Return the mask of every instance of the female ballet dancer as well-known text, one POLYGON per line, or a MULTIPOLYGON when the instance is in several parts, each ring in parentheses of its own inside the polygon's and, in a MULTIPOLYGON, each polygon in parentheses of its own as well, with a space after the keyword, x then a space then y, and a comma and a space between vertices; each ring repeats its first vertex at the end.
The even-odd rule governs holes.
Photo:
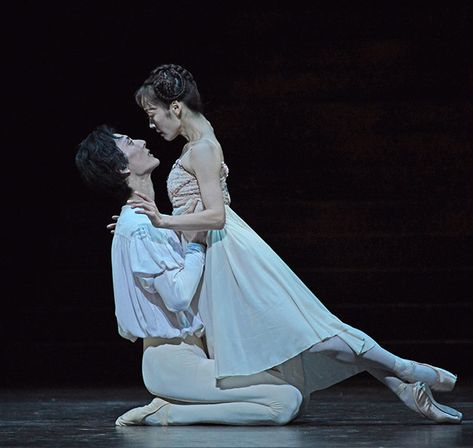
POLYGON ((232 377, 246 376, 274 368, 288 381, 301 387, 306 397, 313 391, 325 388, 365 370, 386 385, 411 409, 436 422, 461 423, 462 415, 459 411, 435 402, 430 390, 451 391, 458 377, 444 369, 401 358, 384 349, 365 333, 343 322, 330 312, 283 261, 230 207, 230 197, 226 182, 228 171, 221 147, 210 123, 203 114, 198 88, 190 72, 176 64, 157 66, 136 93, 136 101, 148 115, 150 125, 168 142, 182 135, 187 141, 169 174, 167 182, 168 192, 173 208, 172 216, 161 214, 153 200, 140 192, 129 204, 137 213, 147 215, 155 227, 186 231, 208 230, 206 264, 200 297, 199 310, 205 326, 209 351, 215 362, 215 377, 220 387, 231 387, 232 377))

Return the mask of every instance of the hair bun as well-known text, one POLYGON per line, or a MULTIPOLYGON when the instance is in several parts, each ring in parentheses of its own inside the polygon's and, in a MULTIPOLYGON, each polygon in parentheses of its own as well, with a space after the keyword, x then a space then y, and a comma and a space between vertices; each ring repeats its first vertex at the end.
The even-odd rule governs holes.
POLYGON ((186 79, 178 68, 182 68, 179 66, 172 65, 163 65, 153 70, 152 75, 153 79, 152 82, 153 88, 156 94, 160 99, 168 102, 180 99, 180 98, 184 93, 186 89, 186 79))
POLYGON ((192 75, 188 70, 177 64, 162 64, 153 69, 142 85, 135 94, 135 99, 138 105, 143 108, 148 101, 152 103, 161 102, 167 107, 174 101, 182 101, 191 110, 195 112, 203 113, 203 107, 199 91, 196 83, 192 75))

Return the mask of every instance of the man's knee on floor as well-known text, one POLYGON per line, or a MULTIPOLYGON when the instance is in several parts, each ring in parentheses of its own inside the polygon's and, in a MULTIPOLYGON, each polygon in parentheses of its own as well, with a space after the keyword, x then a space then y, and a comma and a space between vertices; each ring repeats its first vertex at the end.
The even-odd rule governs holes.
POLYGON ((274 423, 278 425, 284 425, 290 422, 298 413, 303 400, 301 392, 293 386, 289 385, 280 385, 274 397, 274 401, 271 407, 273 411, 274 423))

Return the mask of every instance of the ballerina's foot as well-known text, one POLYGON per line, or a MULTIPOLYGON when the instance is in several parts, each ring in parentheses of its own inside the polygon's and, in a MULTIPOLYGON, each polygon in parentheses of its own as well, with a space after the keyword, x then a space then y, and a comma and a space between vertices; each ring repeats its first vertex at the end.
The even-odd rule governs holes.
POLYGON ((422 382, 417 382, 409 384, 403 383, 400 385, 397 393, 399 397, 408 407, 424 417, 437 423, 461 424, 462 418, 462 413, 448 406, 436 402, 428 385, 422 382))
POLYGON ((396 362, 395 365, 396 374, 404 381, 411 383, 419 381, 425 382, 433 391, 446 392, 452 391, 455 386, 457 379, 456 375, 444 369, 427 364, 409 360, 404 360, 399 358, 396 362))
POLYGON ((126 412, 117 419, 115 423, 116 426, 150 425, 154 425, 167 426, 167 419, 165 414, 162 418, 149 419, 154 415, 157 415, 161 409, 170 403, 156 396, 148 405, 140 407, 134 408, 126 412))

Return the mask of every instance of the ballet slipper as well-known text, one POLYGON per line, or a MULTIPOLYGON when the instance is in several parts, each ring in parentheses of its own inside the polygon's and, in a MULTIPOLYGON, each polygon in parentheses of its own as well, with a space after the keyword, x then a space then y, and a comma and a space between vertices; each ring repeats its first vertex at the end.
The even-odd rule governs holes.
POLYGON ((418 382, 409 384, 403 383, 399 386, 397 393, 400 397, 404 394, 411 394, 415 405, 412 409, 424 417, 437 423, 441 423, 460 424, 462 420, 462 413, 448 406, 440 404, 436 402, 428 385, 423 382, 418 382))
POLYGON ((424 381, 432 390, 440 392, 447 392, 452 391, 455 386, 457 380, 457 376, 450 372, 446 370, 428 364, 417 362, 418 361, 407 360, 406 362, 410 365, 405 369, 400 371, 400 375, 399 375, 401 379, 410 383, 415 383, 418 379, 415 374, 416 365, 422 366, 430 368, 435 372, 436 376, 435 380, 430 382, 428 381, 424 381))
MULTIPOLYGON (((148 416, 157 412, 162 408, 170 403, 160 398, 156 397, 147 405, 140 407, 134 408, 126 412, 117 419, 115 423, 116 427, 117 426, 145 425, 144 420, 148 416)), ((161 426, 167 426, 167 419, 165 419, 161 426)))

